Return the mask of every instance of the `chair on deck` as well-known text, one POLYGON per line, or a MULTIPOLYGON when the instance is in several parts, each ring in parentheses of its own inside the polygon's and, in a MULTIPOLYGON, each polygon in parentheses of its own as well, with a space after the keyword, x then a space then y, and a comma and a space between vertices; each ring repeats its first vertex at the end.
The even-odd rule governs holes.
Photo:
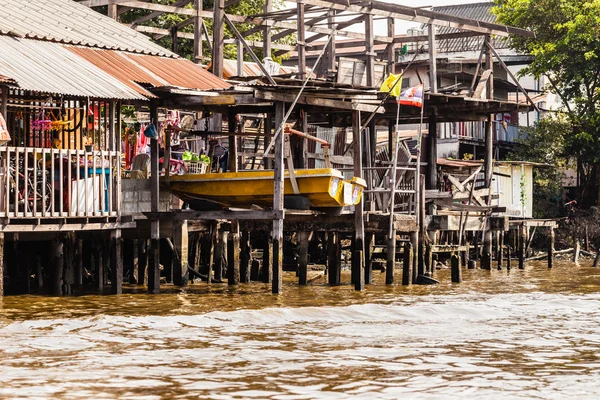
POLYGON ((148 170, 150 162, 150 156, 147 154, 138 154, 132 159, 131 168, 130 170, 125 170, 124 173, 125 173, 124 177, 134 179, 148 179, 148 170))

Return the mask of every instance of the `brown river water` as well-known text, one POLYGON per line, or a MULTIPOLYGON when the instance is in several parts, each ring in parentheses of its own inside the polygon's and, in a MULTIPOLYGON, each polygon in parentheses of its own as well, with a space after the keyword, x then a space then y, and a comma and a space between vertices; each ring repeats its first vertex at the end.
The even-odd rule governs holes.
POLYGON ((331 288, 319 280, 307 287, 298 287, 292 274, 287 274, 283 296, 272 296, 266 284, 243 284, 236 288, 219 285, 196 284, 182 290, 166 287, 163 294, 150 296, 132 286, 124 296, 89 296, 54 298, 31 296, 4 297, 0 302, 0 398, 39 399, 183 399, 202 398, 289 399, 410 398, 427 399, 498 398, 583 399, 600 397, 600 270, 583 261, 580 267, 563 261, 549 271, 543 262, 530 263, 525 270, 497 271, 464 271, 462 284, 451 284, 449 270, 438 271, 439 286, 386 287, 383 276, 375 272, 375 283, 359 294, 348 285, 331 288))

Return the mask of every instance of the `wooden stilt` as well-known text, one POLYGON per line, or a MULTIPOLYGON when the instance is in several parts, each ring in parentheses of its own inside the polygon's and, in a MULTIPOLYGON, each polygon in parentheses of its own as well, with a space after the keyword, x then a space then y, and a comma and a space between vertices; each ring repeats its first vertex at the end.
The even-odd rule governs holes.
POLYGON ((410 242, 406 242, 404 246, 403 265, 402 285, 408 286, 412 284, 412 276, 413 256, 412 245, 410 242))
POLYGON ((0 297, 4 296, 4 273, 5 275, 4 266, 4 233, 0 231, 0 297))
POLYGON ((144 285, 145 283, 146 270, 148 263, 148 239, 138 239, 138 253, 137 276, 137 281, 138 285, 144 285))
MULTIPOLYGON (((273 246, 273 270, 272 291, 273 295, 282 293, 283 285, 283 217, 273 219, 272 234, 273 246)), ((275 142, 274 149, 274 186, 273 211, 284 211, 284 134, 282 132, 274 138, 275 142)), ((283 102, 276 102, 275 107, 275 115, 276 127, 279 128, 283 123, 285 111, 283 102)), ((293 164, 289 167, 293 172, 293 164)), ((300 73, 305 73, 302 69, 300 73)))
POLYGON ((135 239, 130 241, 130 250, 132 255, 131 266, 130 270, 129 271, 130 274, 129 279, 129 283, 132 284, 137 284, 137 268, 139 260, 138 251, 138 239, 135 239))
POLYGON ((63 244, 60 240, 56 239, 51 242, 51 251, 52 269, 50 290, 50 294, 54 296, 62 296, 63 292, 62 290, 64 257, 63 252, 63 244))
POLYGON ((419 247, 418 246, 418 242, 419 242, 418 238, 419 234, 418 232, 411 232, 410 239, 413 251, 411 253, 412 257, 412 270, 411 274, 412 280, 412 284, 416 284, 418 276, 418 256, 417 252, 419 247))
MULTIPOLYGON (((364 290, 364 240, 365 236, 364 229, 364 195, 359 204, 355 205, 354 216, 355 214, 354 226, 355 230, 354 237, 354 247, 352 255, 352 275, 355 277, 354 282, 355 290, 364 290)), ((354 177, 363 178, 362 159, 362 142, 363 138, 360 133, 361 125, 361 118, 360 111, 352 111, 352 118, 353 140, 354 162, 354 177)))
POLYGON ((251 263, 250 274, 250 281, 254 281, 255 282, 259 280, 260 268, 260 263, 257 259, 253 259, 251 263))
POLYGON ((453 254, 451 258, 451 278, 453 283, 458 283, 462 282, 462 277, 458 255, 454 254, 453 254))
POLYGON ((519 269, 524 269, 525 265, 525 254, 527 238, 528 229, 526 224, 522 223, 519 227, 519 251, 518 249, 519 266, 518 264, 519 269))
POLYGON ((227 233, 224 229, 219 229, 217 236, 217 241, 215 245, 214 258, 214 281, 218 283, 222 283, 223 277, 224 260, 225 256, 226 249, 227 233))
POLYGON ((104 268, 103 251, 103 246, 97 243, 94 246, 95 271, 96 277, 97 287, 100 292, 102 292, 104 288, 104 268))
POLYGON ((433 249, 430 243, 426 246, 425 265, 425 275, 432 276, 433 276, 434 265, 433 254, 433 249))
POLYGON ((238 285, 240 282, 240 245, 239 226, 237 221, 232 221, 231 225, 232 229, 229 234, 228 239, 227 256, 228 266, 227 270, 228 272, 228 285, 238 285))
POLYGON ((395 266, 396 241, 396 233, 394 230, 390 236, 392 237, 387 237, 387 241, 386 254, 387 258, 386 263, 386 284, 391 285, 395 283, 395 278, 394 274, 395 266))
POLYGON ((307 285, 308 265, 308 258, 309 232, 298 232, 299 259, 299 264, 298 268, 299 274, 299 285, 307 285))
POLYGON ((341 282, 341 263, 339 247, 339 234, 332 232, 328 232, 327 237, 327 248, 328 258, 327 256, 328 280, 330 285, 339 285, 341 282))
MULTIPOLYGON (((63 283, 63 294, 68 296, 73 294, 74 272, 75 242, 74 237, 74 233, 70 232, 65 235, 63 248, 64 256, 63 283)), ((26 272, 28 272, 30 267, 30 260, 34 258, 30 256, 32 252, 28 252, 27 257, 27 267, 26 272)), ((31 273, 27 273, 25 285, 28 293, 30 290, 29 277, 31 273)))
POLYGON ((492 254, 492 233, 490 229, 485 229, 483 236, 483 251, 481 261, 481 269, 487 270, 491 270, 492 254))
POLYGON ((173 254, 173 281, 174 285, 183 287, 188 285, 189 281, 188 265, 189 255, 189 245, 188 241, 189 237, 188 230, 188 221, 173 221, 173 247, 174 245, 173 254))
MULTIPOLYGON (((553 266, 554 253, 555 237, 555 232, 553 227, 548 228, 548 268, 552 268, 553 266)), ((596 267, 596 261, 594 261, 594 267, 596 267)))
POLYGON ((123 265, 122 244, 121 229, 117 229, 112 231, 111 232, 110 254, 111 274, 111 294, 122 294, 123 274, 123 265))
MULTIPOLYGON (((75 243, 76 249, 75 247, 74 274, 74 284, 78 286, 82 286, 83 282, 83 239, 76 239, 75 243)), ((36 256, 36 265, 40 264, 39 263, 36 256)), ((36 272, 36 277, 38 274, 36 272)))
POLYGON ((160 268, 159 264, 160 250, 159 248, 160 244, 160 239, 151 239, 148 254, 148 294, 156 294, 160 293, 160 268))
POLYGON ((364 276, 365 284, 372 284, 372 255, 375 238, 374 233, 366 233, 365 250, 365 261, 364 276))
POLYGON ((504 239, 504 233, 499 231, 498 230, 497 236, 498 234, 497 245, 497 259, 498 267, 497 265, 498 270, 501 270, 504 262, 504 245, 503 247, 504 239))
POLYGON ((507 271, 510 271, 511 269, 511 264, 512 248, 511 246, 507 246, 507 250, 506 265, 507 271))
MULTIPOLYGON (((158 294, 160 291, 160 220, 151 220, 150 235, 151 239, 150 244, 150 249, 148 253, 148 294, 158 294)), ((159 145, 157 139, 150 139, 151 157, 151 212, 159 212, 159 197, 160 193, 159 178, 159 145)), ((158 109, 156 101, 151 101, 150 108, 150 123, 154 125, 158 131, 158 109)), ((169 167, 167 164, 167 172, 169 167)))
POLYGON ((123 265, 124 275, 129 277, 129 283, 135 283, 134 262, 134 246, 133 244, 134 240, 130 239, 122 239, 123 244, 122 248, 123 258, 123 265))
POLYGON ((267 233, 264 243, 263 252, 263 258, 261 275, 263 283, 271 283, 273 275, 273 266, 272 261, 273 257, 272 240, 270 234, 271 233, 267 233))
POLYGON ((573 257, 572 261, 576 264, 578 264, 580 252, 580 245, 578 239, 577 241, 576 239, 573 253, 573 257))
POLYGON ((240 282, 245 283, 249 283, 251 280, 251 270, 250 266, 251 256, 251 250, 250 235, 248 231, 241 231, 240 248, 240 282))

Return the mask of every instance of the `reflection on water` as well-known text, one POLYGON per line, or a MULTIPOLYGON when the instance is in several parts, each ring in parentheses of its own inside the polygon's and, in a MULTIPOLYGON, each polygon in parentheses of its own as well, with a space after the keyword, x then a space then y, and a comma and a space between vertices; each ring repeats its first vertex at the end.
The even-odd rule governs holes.
POLYGON ((0 398, 112 398, 135 399, 181 398, 264 398, 281 399, 338 398, 426 398, 551 398, 596 397, 600 392, 599 378, 600 364, 600 270, 586 265, 559 264, 551 272, 542 263, 529 265, 525 271, 465 271, 463 284, 450 284, 449 271, 440 271, 438 277, 443 283, 437 286, 385 287, 383 275, 375 274, 376 282, 363 293, 355 293, 350 285, 331 288, 319 281, 308 287, 298 288, 291 273, 282 296, 270 296, 267 284, 244 284, 236 288, 203 284, 154 296, 138 293, 119 296, 87 296, 71 298, 51 298, 24 296, 3 298, 0 310, 0 398))

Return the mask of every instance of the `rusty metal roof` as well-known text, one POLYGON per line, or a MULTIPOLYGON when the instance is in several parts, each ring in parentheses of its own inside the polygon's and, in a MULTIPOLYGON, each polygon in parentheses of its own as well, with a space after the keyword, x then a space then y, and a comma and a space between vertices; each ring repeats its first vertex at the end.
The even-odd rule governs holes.
POLYGON ((113 50, 119 50, 143 54, 177 57, 175 54, 154 43, 145 35, 127 27, 114 20, 72 0, 0 0, 0 34, 26 38, 113 50))
POLYGON ((2 51, 0 58, 0 74, 16 82, 21 89, 51 94, 59 94, 93 98, 135 100, 148 100, 140 92, 133 89, 107 72, 65 48, 61 44, 27 39, 22 39, 0 35, 0 47, 2 51))
POLYGON ((113 51, 95 49, 73 46, 64 46, 70 51, 85 59, 139 93, 147 97, 156 97, 142 86, 163 87, 176 87, 188 89, 210 90, 215 89, 225 89, 232 86, 228 83, 188 60, 181 58, 175 59, 156 56, 149 56, 113 51))

